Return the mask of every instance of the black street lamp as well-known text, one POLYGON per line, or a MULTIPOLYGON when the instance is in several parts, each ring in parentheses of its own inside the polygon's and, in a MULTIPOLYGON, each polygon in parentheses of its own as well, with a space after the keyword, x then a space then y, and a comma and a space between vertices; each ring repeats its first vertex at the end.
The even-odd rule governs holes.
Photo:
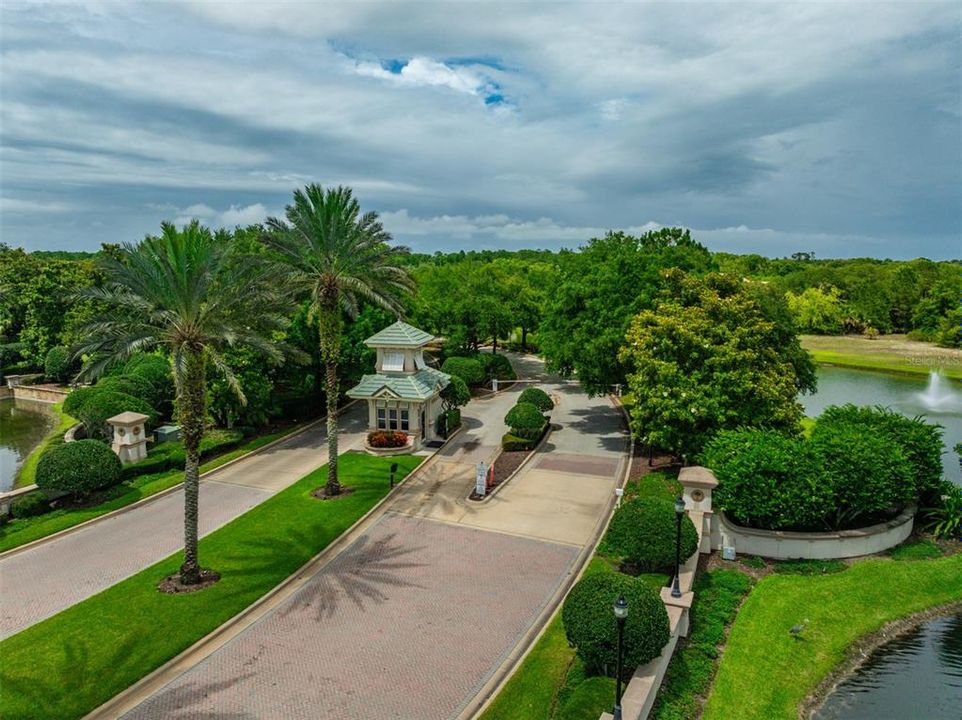
POLYGON ((395 484, 395 479, 396 473, 398 469, 398 463, 392 463, 390 467, 390 487, 393 488, 395 484))
POLYGON ((685 502, 683 496, 678 496, 675 501, 676 525, 676 550, 675 559, 674 578, 671 592, 671 596, 679 599, 682 595, 679 584, 681 540, 681 525, 683 516, 685 512, 685 502))
POLYGON ((623 646, 624 628, 628 612, 628 602, 622 594, 614 604, 613 608, 618 630, 618 649, 616 683, 615 698, 615 704, 613 710, 613 716, 614 720, 622 720, 622 709, 621 705, 623 668, 623 646))

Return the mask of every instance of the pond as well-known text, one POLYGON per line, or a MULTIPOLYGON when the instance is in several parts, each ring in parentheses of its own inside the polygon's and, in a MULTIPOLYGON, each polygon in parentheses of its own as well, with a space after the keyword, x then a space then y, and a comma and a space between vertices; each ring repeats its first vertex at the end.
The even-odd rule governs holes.
POLYGON ((826 406, 850 403, 858 405, 885 405, 908 416, 925 415, 929 421, 944 426, 944 444, 943 465, 946 477, 962 486, 962 469, 953 448, 955 444, 962 441, 962 383, 933 374, 928 378, 880 372, 830 367, 818 367, 818 389, 815 395, 802 395, 800 400, 808 416, 817 416, 826 406))
POLYGON ((24 460, 52 429, 56 420, 48 405, 36 401, 5 399, 0 401, 0 492, 12 489, 16 473, 24 460))
POLYGON ((827 698, 822 708, 813 715, 814 720, 916 720, 958 720, 962 703, 962 613, 928 622, 878 648, 852 676, 842 682, 827 698))

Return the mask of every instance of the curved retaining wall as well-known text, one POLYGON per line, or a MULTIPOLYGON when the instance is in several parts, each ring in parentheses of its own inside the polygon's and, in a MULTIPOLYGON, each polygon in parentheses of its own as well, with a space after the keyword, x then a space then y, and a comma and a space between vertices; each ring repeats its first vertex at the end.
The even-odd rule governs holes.
POLYGON ((872 554, 887 550, 902 543, 910 536, 914 524, 915 508, 911 507, 890 521, 863 528, 825 533, 758 530, 737 525, 719 512, 712 517, 712 547, 716 549, 731 547, 738 554, 756 555, 777 560, 802 559, 840 559, 872 554))

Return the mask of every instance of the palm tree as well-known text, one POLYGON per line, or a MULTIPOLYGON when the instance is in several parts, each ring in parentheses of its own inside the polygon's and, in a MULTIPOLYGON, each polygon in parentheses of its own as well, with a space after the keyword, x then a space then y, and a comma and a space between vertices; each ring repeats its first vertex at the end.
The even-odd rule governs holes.
POLYGON ((294 191, 293 204, 286 206, 286 220, 268 217, 265 243, 278 254, 281 281, 286 287, 297 288, 309 296, 310 316, 318 325, 321 357, 325 365, 328 449, 328 469, 327 496, 334 496, 340 493, 337 471, 337 407, 339 379, 337 370, 344 316, 357 317, 359 299, 364 299, 400 315, 405 294, 413 288, 413 281, 407 271, 397 263, 399 256, 408 252, 408 248, 388 245, 391 237, 383 228, 375 212, 363 213, 350 188, 340 187, 325 190, 317 184, 310 184, 303 190, 294 191))
POLYGON ((82 294, 103 303, 106 310, 85 327, 77 354, 90 357, 81 375, 95 378, 108 366, 123 361, 136 352, 164 347, 171 357, 176 393, 176 410, 186 454, 184 490, 184 560, 180 570, 180 583, 187 585, 200 583, 201 571, 198 559, 198 510, 200 445, 204 432, 206 413, 206 371, 208 362, 220 371, 243 402, 242 387, 221 354, 227 346, 246 346, 262 352, 275 361, 281 360, 281 348, 268 340, 271 331, 282 328, 285 299, 267 279, 269 268, 237 253, 226 237, 215 237, 195 220, 180 231, 172 224, 164 223, 159 237, 148 237, 138 244, 124 244, 102 262, 106 280, 102 287, 85 290, 82 294))

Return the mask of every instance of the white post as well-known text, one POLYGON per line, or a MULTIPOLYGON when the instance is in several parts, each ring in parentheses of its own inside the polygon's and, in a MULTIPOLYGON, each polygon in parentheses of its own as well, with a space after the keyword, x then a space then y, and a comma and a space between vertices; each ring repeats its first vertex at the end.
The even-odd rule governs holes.
POLYGON ((492 388, 493 392, 497 393, 499 385, 498 384, 498 379, 496 378, 492 378, 492 388))
POLYGON ((480 497, 484 497, 486 493, 486 488, 487 468, 484 461, 478 463, 476 470, 476 484, 475 491, 480 497))

